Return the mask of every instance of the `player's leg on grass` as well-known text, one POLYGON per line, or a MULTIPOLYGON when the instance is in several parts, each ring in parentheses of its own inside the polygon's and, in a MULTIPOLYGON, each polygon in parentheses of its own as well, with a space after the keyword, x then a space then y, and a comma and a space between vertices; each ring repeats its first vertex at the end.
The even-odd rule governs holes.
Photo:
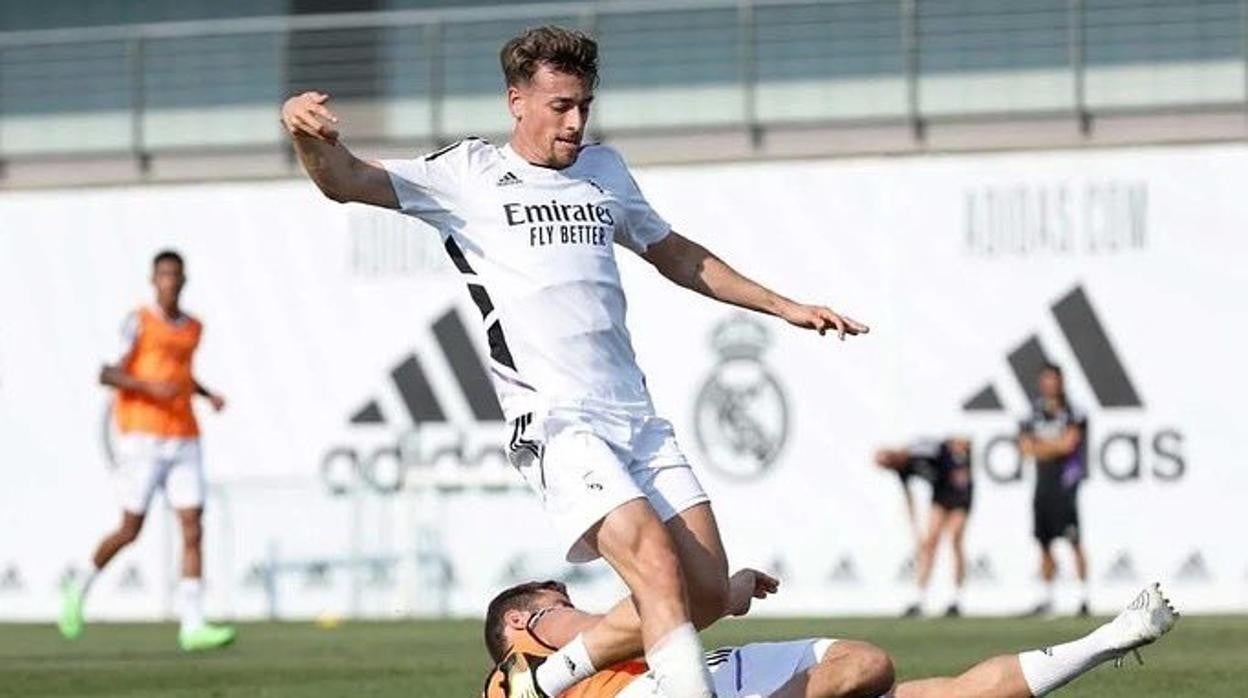
POLYGON ((935 554, 950 511, 938 504, 933 503, 929 512, 929 521, 919 545, 916 558, 915 587, 912 603, 906 611, 905 615, 911 617, 917 616, 921 614, 934 563, 935 554))
POLYGON ((203 609, 202 558, 202 506, 175 509, 180 525, 182 541, 182 575, 178 589, 178 597, 181 620, 178 637, 180 646, 187 651, 207 650, 226 646, 235 639, 235 629, 206 622, 203 609))
POLYGON ((123 510, 121 521, 116 529, 105 536, 96 547, 92 560, 94 570, 101 570, 123 549, 135 541, 140 534, 146 515, 123 510))
POLYGON ((175 510, 179 521, 182 545, 181 556, 181 576, 178 591, 181 620, 181 629, 183 633, 196 630, 204 624, 204 617, 202 603, 202 507, 192 507, 175 510))
POLYGON ((137 539, 152 497, 163 481, 165 474, 164 465, 157 456, 151 440, 123 435, 118 441, 119 458, 111 477, 122 512, 122 518, 119 527, 104 537, 96 547, 86 575, 80 583, 67 585, 63 590, 61 613, 58 619, 58 627, 64 638, 73 639, 81 635, 84 625, 84 607, 88 593, 104 568, 120 551, 137 539))
POLYGON ((868 643, 853 641, 837 641, 829 646, 818 663, 812 667, 795 675, 778 690, 767 698, 877 698, 886 694, 894 682, 894 668, 888 654, 881 649, 868 643))
POLYGON ((69 584, 62 591, 63 596, 61 612, 58 622, 58 627, 63 636, 69 639, 75 639, 81 635, 84 625, 84 617, 83 610, 86 598, 92 585, 106 565, 124 548, 135 541, 142 529, 144 518, 143 514, 123 510, 121 522, 117 528, 105 536, 96 547, 88 571, 80 584, 69 584))
POLYGON ((899 698, 1031 698, 1032 694, 1022 673, 1019 659, 1016 655, 995 657, 976 665, 959 676, 924 679, 900 683, 892 695, 899 698))
POLYGON ((966 575, 966 567, 964 543, 965 531, 969 513, 964 508, 951 510, 946 522, 946 530, 952 553, 954 568, 955 596, 945 615, 959 615, 961 611, 960 606, 963 587, 966 575))
POLYGON ((1086 555, 1080 539, 1077 536, 1070 540, 1074 556, 1075 567, 1080 586, 1080 598, 1079 615, 1084 616, 1090 615, 1089 603, 1088 574, 1086 555))
POLYGON ((1071 642, 1009 656, 999 656, 978 664, 957 677, 925 679, 900 683, 894 694, 896 698, 1027 698, 1049 694, 1103 663, 1120 659, 1128 653, 1157 640, 1174 626, 1178 616, 1157 585, 1153 584, 1138 594, 1131 604, 1114 619, 1085 636, 1071 642))
POLYGON ((1043 594, 1041 602, 1032 610, 1032 615, 1042 615, 1052 612, 1054 592, 1054 586, 1057 570, 1057 564, 1052 549, 1052 539, 1037 539, 1040 550, 1040 571, 1043 587, 1043 594))
POLYGON ((188 651, 211 650, 229 645, 235 638, 235 628, 206 622, 203 609, 202 555, 203 533, 203 511, 205 485, 199 441, 195 439, 187 439, 176 444, 165 483, 166 494, 178 517, 182 538, 182 577, 179 584, 178 593, 181 618, 178 640, 182 649, 188 651))

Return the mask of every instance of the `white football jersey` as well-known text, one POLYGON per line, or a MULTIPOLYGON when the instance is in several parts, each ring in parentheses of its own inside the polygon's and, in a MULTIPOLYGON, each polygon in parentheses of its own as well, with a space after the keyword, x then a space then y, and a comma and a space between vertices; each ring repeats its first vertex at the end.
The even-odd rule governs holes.
POLYGON ((599 407, 632 411, 653 408, 625 325, 626 305, 614 251, 615 242, 640 253, 669 234, 671 227, 650 208, 617 151, 602 145, 583 146, 574 165, 559 171, 529 164, 507 145, 499 147, 481 139, 467 139, 418 159, 384 161, 403 213, 418 218, 439 230, 448 254, 468 285, 469 293, 482 314, 491 360, 491 376, 507 420, 557 407, 599 407))

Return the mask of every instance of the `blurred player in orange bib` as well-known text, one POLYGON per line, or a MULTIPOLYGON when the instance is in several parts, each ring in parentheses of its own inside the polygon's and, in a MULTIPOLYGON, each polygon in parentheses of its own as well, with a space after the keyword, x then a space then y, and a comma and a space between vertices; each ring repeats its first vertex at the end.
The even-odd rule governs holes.
MULTIPOLYGON (((1155 583, 1140 592, 1120 615, 1080 639, 1041 649, 986 659, 956 677, 936 677, 896 683, 891 658, 882 649, 864 642, 819 638, 753 643, 713 650, 704 655, 717 698, 1022 698, 1047 695, 1104 662, 1121 660, 1127 653, 1154 642, 1173 627, 1179 616, 1155 583)), ((520 584, 503 591, 489 604, 485 624, 485 644, 496 666, 486 679, 481 698, 504 698, 509 692, 508 679, 527 675, 517 664, 541 663, 599 617, 575 608, 561 582, 548 581, 520 584)), ((641 660, 620 663, 592 675, 553 698, 673 698, 658 676, 641 660)), ((726 614, 746 615, 755 599, 765 598, 779 589, 779 581, 756 570, 744 569, 731 576, 726 614)))
POLYGON ((182 310, 178 302, 186 281, 183 258, 174 251, 162 251, 154 258, 152 281, 156 294, 156 305, 140 307, 127 317, 123 327, 123 350, 118 362, 102 367, 100 382, 117 390, 114 412, 119 435, 114 479, 122 510, 122 524, 98 544, 84 582, 66 587, 59 627, 65 638, 74 639, 83 632, 83 602, 100 572, 118 552, 137 538, 154 493, 161 488, 178 517, 183 535, 182 576, 178 591, 181 619, 178 644, 187 651, 211 649, 228 645, 235 637, 234 628, 206 623, 202 609, 202 561, 201 548, 204 484, 198 426, 191 403, 196 394, 207 399, 218 412, 225 406, 224 398, 206 389, 195 377, 191 365, 203 331, 202 323, 182 310))

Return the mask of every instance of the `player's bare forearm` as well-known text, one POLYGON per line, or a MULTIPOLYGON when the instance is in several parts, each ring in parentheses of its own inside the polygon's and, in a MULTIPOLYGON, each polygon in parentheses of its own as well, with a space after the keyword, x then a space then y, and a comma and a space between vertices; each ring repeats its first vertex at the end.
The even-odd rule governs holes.
POLYGON ((661 241, 650 247, 643 256, 648 261, 665 277, 678 285, 719 301, 760 312, 780 316, 785 307, 794 303, 742 275, 704 247, 673 232, 661 241))
POLYGON ((219 394, 209 389, 205 386, 197 379, 193 378, 192 383, 195 394, 205 398, 209 401, 215 411, 221 411, 225 405, 225 398, 219 394))
POLYGON ((807 305, 795 302, 742 275, 721 259, 702 246, 672 231, 664 239, 653 245, 642 255, 665 277, 679 285, 721 302, 779 317, 796 326, 815 330, 821 333, 834 329, 842 339, 847 335, 857 335, 869 331, 867 326, 842 316, 823 306, 807 305))
MULTIPOLYGON (((540 617, 532 631, 546 643, 561 648, 579 634, 592 630, 592 634, 586 635, 587 648, 598 666, 605 666, 640 657, 644 654, 640 619, 633 600, 631 596, 621 599, 606 615, 589 614, 574 608, 553 609, 540 617)), ((734 573, 729 580, 729 599, 721 617, 747 615, 754 599, 764 599, 778 590, 779 581, 772 576, 747 568, 734 573)))
POLYGON ((358 159, 341 142, 318 139, 301 134, 292 134, 291 140, 301 164, 311 179, 326 197, 341 203, 359 201, 394 208, 398 207, 397 201, 371 201, 361 192, 360 181, 368 178, 370 165, 358 159))
POLYGON ((288 99, 282 107, 281 119, 301 164, 312 180, 327 197, 338 202, 358 202, 395 209, 400 207, 388 174, 378 164, 364 161, 356 157, 340 142, 337 127, 338 119, 326 106, 330 96, 319 92, 306 92, 288 99))
POLYGON ((135 392, 147 392, 148 386, 146 382, 132 376, 119 367, 112 365, 106 365, 101 368, 99 375, 99 383, 113 388, 135 392))
POLYGON ((532 629, 535 635, 544 642, 555 647, 562 647, 575 638, 579 634, 600 623, 605 616, 597 614, 588 613, 575 608, 557 608, 544 613, 537 621, 532 629))
POLYGON ((1077 448, 1078 444, 1070 444, 1064 439, 1056 439, 1052 440, 1034 440, 1032 446, 1030 455, 1039 460, 1051 460, 1066 457, 1072 454, 1077 448))
POLYGON ((1074 453, 1079 447, 1082 440, 1082 431, 1076 427, 1071 427, 1059 437, 1051 439, 1041 439, 1028 435, 1020 439, 1020 449, 1024 455, 1030 456, 1039 460, 1049 460, 1066 457, 1074 453))

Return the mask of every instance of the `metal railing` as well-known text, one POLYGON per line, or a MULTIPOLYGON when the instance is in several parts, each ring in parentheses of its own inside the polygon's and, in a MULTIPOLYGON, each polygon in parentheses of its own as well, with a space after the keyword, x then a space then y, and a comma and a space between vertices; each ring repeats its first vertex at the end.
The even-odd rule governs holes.
POLYGON ((0 33, 0 159, 37 159, 60 153, 131 152, 141 159, 164 151, 279 147, 278 106, 287 95, 312 87, 332 93, 347 116, 347 134, 359 141, 438 143, 471 132, 487 135, 505 130, 497 52, 503 41, 524 26, 554 22, 590 30, 602 47, 602 81, 594 125, 599 134, 724 129, 760 130, 787 125, 852 122, 909 123, 918 134, 930 120, 1066 115, 1086 126, 1092 114, 1125 110, 1248 109, 1248 0, 612 0, 216 20, 0 33))

